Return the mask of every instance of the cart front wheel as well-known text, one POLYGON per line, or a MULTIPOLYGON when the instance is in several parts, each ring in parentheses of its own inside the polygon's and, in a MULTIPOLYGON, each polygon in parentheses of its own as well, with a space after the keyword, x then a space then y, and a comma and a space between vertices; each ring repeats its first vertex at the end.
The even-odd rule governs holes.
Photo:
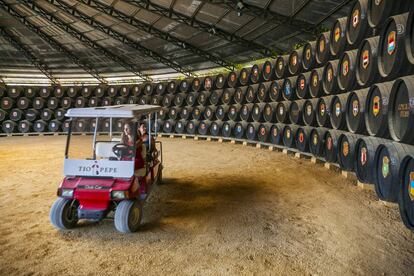
POLYGON ((50 220, 53 226, 58 229, 62 230, 66 230, 75 227, 76 223, 78 222, 78 218, 77 213, 78 204, 76 200, 67 199, 63 198, 58 198, 54 203, 51 208, 50 213, 50 220))
POLYGON ((119 203, 116 209, 115 214, 114 223, 115 221, 115 227, 119 232, 126 233, 130 233, 135 232, 138 230, 142 217, 142 206, 139 201, 128 200, 124 200, 119 203))

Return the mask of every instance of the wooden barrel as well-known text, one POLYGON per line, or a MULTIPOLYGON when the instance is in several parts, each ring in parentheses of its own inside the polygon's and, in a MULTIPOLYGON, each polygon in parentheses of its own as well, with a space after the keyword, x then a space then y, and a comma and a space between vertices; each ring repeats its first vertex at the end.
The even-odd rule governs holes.
POLYGON ((338 68, 339 60, 331 60, 333 61, 328 61, 325 66, 323 72, 323 88, 324 92, 328 95, 337 93, 339 89, 338 85, 337 76, 337 70, 338 68))
POLYGON ((34 131, 39 133, 41 132, 45 132, 47 129, 48 124, 44 121, 42 120, 38 120, 33 123, 33 129, 34 131))
POLYGON ((185 133, 185 127, 187 122, 184 120, 181 120, 177 121, 175 125, 174 132, 178 134, 182 134, 185 133))
POLYGON ((229 105, 234 103, 234 99, 235 89, 233 88, 225 88, 223 92, 222 101, 223 103, 229 105))
POLYGON ((203 79, 197 78, 198 77, 194 78, 193 78, 191 82, 191 91, 194 92, 199 92, 202 88, 203 79))
POLYGON ((177 107, 171 107, 168 112, 168 115, 169 119, 173 120, 177 120, 179 117, 181 112, 181 108, 177 107))
POLYGON ((241 87, 237 87, 234 94, 234 102, 238 104, 244 104, 246 102, 245 97, 247 89, 247 86, 243 86, 241 87))
POLYGON ((269 134, 269 142, 276 145, 280 145, 283 139, 283 131, 286 125, 279 123, 276 124, 272 124, 269 134))
POLYGON ((248 140, 253 141, 257 141, 258 139, 258 131, 260 124, 261 123, 254 122, 250 122, 252 123, 248 123, 246 127, 246 136, 248 140))
POLYGON ((240 118, 240 119, 244 121, 248 122, 252 121, 252 112, 253 104, 243 104, 239 110, 240 118))
POLYGON ((13 108, 15 104, 15 103, 14 99, 13 99, 9 97, 4 97, 0 99, 0 108, 4 110, 9 110, 13 108))
POLYGON ((259 83, 257 90, 257 101, 262 102, 268 102, 270 99, 269 95, 269 91, 271 83, 272 82, 261 82, 263 83, 259 83))
POLYGON ((283 80, 274 80, 276 81, 272 81, 269 88, 269 97, 271 101, 276 102, 281 100, 282 99, 282 95, 281 90, 282 90, 283 80))
MULTIPOLYGON (((99 98, 101 98, 105 96, 105 91, 104 87, 100 86, 96 87, 94 91, 94 95, 99 98)), ((135 87, 139 88, 137 87, 139 86, 134 86, 132 90, 132 94, 135 96, 138 96, 136 92, 135 87)), ((138 88, 138 92, 140 91, 138 88)))
MULTIPOLYGON (((193 108, 191 107, 185 106, 187 107, 183 107, 180 111, 179 117, 184 120, 188 120, 190 119, 192 114, 193 108)), ((160 119, 165 120, 165 118, 162 118, 160 119)), ((167 113, 167 111, 169 109, 165 109, 167 113)))
POLYGON ((348 91, 356 87, 356 65, 358 54, 358 50, 351 50, 353 51, 348 51, 343 54, 340 59, 339 64, 338 70, 337 77, 339 89, 343 91, 348 91))
POLYGON ((158 132, 156 133, 162 132, 164 121, 160 120, 156 120, 151 126, 153 132, 158 132))
POLYGON ((319 66, 323 66, 324 65, 331 59, 330 46, 330 32, 326 32, 319 35, 316 42, 316 60, 319 66))
MULTIPOLYGON (((77 108, 81 108, 85 107, 87 102, 86 99, 86 98, 79 96, 81 97, 77 97, 74 102, 74 107, 77 108)), ((116 105, 115 101, 114 102, 116 105)))
MULTIPOLYGON (((68 132, 71 124, 71 120, 70 119, 66 119, 68 120, 64 120, 62 123, 62 127, 61 125, 62 131, 63 132, 68 132)), ((109 127, 109 120, 108 122, 108 129, 109 127)))
MULTIPOLYGON (((153 105, 161 105, 163 97, 161 95, 155 94, 151 97, 150 104, 153 105)), ((139 102, 139 97, 128 97, 127 99, 127 103, 131 104, 135 104, 139 102)))
POLYGON ((8 114, 5 110, 1 109, 0 110, 0 122, 5 121, 8 115, 8 114))
POLYGON ((254 122, 259 122, 263 123, 265 121, 264 116, 264 109, 266 104, 264 103, 255 103, 257 104, 253 104, 251 114, 252 118, 254 122))
MULTIPOLYGON (((84 86, 86 87, 82 87, 81 89, 81 93, 80 91, 81 96, 87 98, 91 96, 93 91, 90 87, 84 86)), ((49 94, 50 96, 50 91, 49 94)), ((47 97, 49 97, 48 95, 47 97)))
MULTIPOLYGON (((25 113, 25 119, 31 122, 32 122, 38 119, 39 113, 39 111, 33 108, 29 108, 25 113)), ((64 118, 64 114, 67 112, 65 111, 63 112, 62 121, 64 118)), ((65 109, 57 109, 59 110, 63 110, 65 109)))
POLYGON ((164 96, 162 100, 162 105, 163 107, 167 107, 167 108, 172 106, 174 102, 174 97, 176 97, 172 94, 168 94, 164 95, 164 96))
POLYGON ((408 17, 407 28, 407 35, 405 41, 405 51, 408 59, 412 66, 413 64, 414 66, 414 11, 411 11, 408 17))
POLYGON ((319 99, 306 99, 304 103, 302 112, 303 120, 304 124, 308 126, 316 126, 317 124, 316 116, 317 110, 317 104, 319 99))
POLYGON ((414 123, 414 75, 411 76, 403 77, 396 80, 393 85, 389 99, 388 114, 388 122, 389 130, 392 140, 408 144, 414 144, 414 133, 413 129, 414 123))
POLYGON ((366 99, 369 91, 368 87, 367 89, 358 90, 350 92, 348 97, 346 107, 346 122, 348 130, 353 133, 360 134, 366 134, 365 119, 365 109, 366 99))
POLYGON ((5 120, 7 121, 3 121, 1 125, 2 129, 3 132, 6 133, 14 133, 16 131, 17 127, 17 126, 16 122, 14 122, 10 120, 5 120))
POLYGON ((207 104, 208 100, 208 99, 210 96, 211 92, 209 91, 200 91, 198 94, 197 98, 197 102, 199 105, 203 105, 203 106, 207 104))
POLYGON ((46 122, 50 121, 52 118, 54 114, 54 113, 51 109, 45 108, 46 109, 42 109, 40 113, 40 119, 46 122))
POLYGON ((330 118, 331 114, 331 103, 333 96, 327 96, 318 99, 317 106, 316 119, 318 126, 322 127, 326 127, 330 128, 331 126, 330 118))
POLYGON ((174 133, 174 129, 175 125, 176 122, 173 120, 165 120, 163 126, 162 131, 165 133, 174 133))
POLYGON ((23 133, 27 133, 31 131, 32 127, 32 123, 26 120, 21 120, 23 121, 18 122, 18 127, 17 125, 18 132, 23 133))
MULTIPOLYGON (((78 95, 78 89, 75 87, 68 87, 66 91, 66 93, 67 97, 74 98, 76 98, 78 95)), ((107 92, 110 97, 109 92, 109 88, 107 92)))
POLYGON ((283 145, 289 148, 294 148, 295 146, 295 136, 299 127, 295 125, 286 125, 283 131, 283 145))
POLYGON ((302 127, 299 127, 297 130, 295 137, 295 141, 296 147, 299 151, 304 152, 309 152, 309 145, 310 135, 311 131, 313 128, 306 126, 302 127))
POLYGON ((16 87, 12 86, 14 87, 8 87, 7 92, 8 97, 13 98, 11 99, 16 99, 20 97, 22 93, 21 89, 19 88, 21 87, 16 87))
POLYGON ((390 137, 389 133, 388 122, 388 111, 389 99, 394 82, 388 82, 384 83, 380 83, 372 85, 370 89, 367 96, 365 106, 365 123, 368 134, 371 136, 386 138, 390 137))
POLYGON ((255 85, 249 85, 247 88, 245 96, 245 99, 247 103, 252 103, 256 102, 257 94, 257 93, 259 86, 258 84, 253 84, 255 85))
MULTIPOLYGON (((160 120, 164 121, 167 117, 168 113, 168 109, 166 108, 161 108, 157 113, 157 118, 160 120)), ((184 109, 185 108, 183 108, 182 113, 184 109)), ((182 115, 181 116, 182 118, 182 115)))
POLYGON ((46 104, 49 109, 54 109, 58 108, 59 104, 59 99, 55 97, 51 97, 47 100, 47 104, 46 104))
POLYGON ((347 102, 348 96, 349 98, 349 93, 345 93, 343 94, 335 95, 332 99, 330 108, 331 112, 330 116, 331 124, 334 129, 338 129, 345 130, 347 129, 346 122, 347 102))
MULTIPOLYGON (((185 104, 188 106, 195 106, 197 103, 197 94, 193 92, 189 93, 188 93, 185 99, 185 104)), ((169 95, 165 95, 164 97, 168 96, 169 95)))
POLYGON ((223 90, 221 89, 219 90, 213 90, 210 95, 209 100, 209 104, 218 106, 216 105, 222 104, 222 100, 221 100, 223 92, 223 90))
POLYGON ((147 82, 148 83, 145 83, 144 82, 143 87, 142 91, 144 95, 152 95, 154 90, 153 83, 147 82))
MULTIPOLYGON (((113 101, 111 97, 104 97, 101 102, 101 105, 104 106, 111 106, 113 101)), ((65 97, 62 101, 61 107, 64 108, 69 108, 63 105, 65 97)), ((70 105, 73 105, 71 104, 73 103, 69 102, 70 105)))
POLYGON ((318 127, 320 128, 312 128, 310 135, 309 142, 309 149, 311 153, 315 156, 319 157, 323 157, 324 155, 324 139, 325 135, 328 130, 327 128, 322 128, 318 127))
POLYGON ((275 123, 276 121, 276 115, 275 117, 277 107, 277 103, 273 103, 275 102, 271 103, 265 103, 264 109, 263 112, 263 117, 265 121, 271 123, 275 123))
POLYGON ((374 183, 375 180, 374 175, 374 161, 375 153, 379 145, 386 143, 389 141, 384 139, 375 137, 365 137, 363 136, 358 138, 355 147, 354 170, 359 181, 363 183, 374 183))
POLYGON ((213 79, 211 76, 207 76, 202 79, 202 89, 206 90, 204 91, 209 91, 213 89, 213 84, 214 86, 213 79))
POLYGON ((239 85, 244 86, 248 84, 249 82, 250 72, 250 68, 242 68, 238 73, 238 81, 239 85))
POLYGON ((313 42, 308 42, 304 45, 303 50, 302 62, 302 66, 306 72, 312 69, 316 66, 316 41, 311 41, 313 42))
POLYGON ((118 87, 116 86, 111 86, 107 88, 107 93, 106 91, 107 96, 111 97, 112 98, 117 97, 118 93, 118 87))
POLYGON ((206 106, 205 110, 204 111, 204 116, 206 119, 211 121, 216 120, 216 111, 217 107, 215 106, 206 106))
POLYGON ((52 120, 48 123, 48 127, 47 127, 49 132, 59 132, 61 130, 61 126, 62 124, 59 120, 55 119, 53 120, 52 120))
POLYGON ((253 84, 255 84, 259 82, 260 78, 260 72, 259 65, 255 64, 251 67, 250 74, 250 82, 253 84))
MULTIPOLYGON (((123 97, 116 97, 113 102, 114 102, 114 105, 122 105, 127 103, 127 98, 123 97)), ((139 102, 143 104, 144 104, 142 100, 144 97, 145 99, 145 104, 149 104, 151 101, 151 97, 149 96, 144 96, 140 98, 139 102)), ((81 104, 85 107, 88 101, 87 98, 85 98, 81 97, 83 98, 83 103, 81 104)), ((78 97, 77 100, 79 99, 78 97)), ((75 105, 76 107, 76 104, 75 105)))
POLYGON ((261 80, 266 82, 271 80, 273 72, 273 65, 272 67, 273 62, 269 60, 267 60, 262 64, 261 69, 261 80))
POLYGON ((340 136, 340 135, 344 133, 343 131, 335 130, 330 130, 325 133, 324 140, 324 156, 326 161, 330 163, 336 163, 338 159, 338 140, 340 136))
POLYGON ((378 65, 379 72, 382 77, 388 80, 391 80, 403 74, 407 74, 412 72, 413 67, 409 65, 404 44, 407 36, 407 27, 408 13, 403 14, 391 17, 386 20, 381 36, 379 44, 378 65))
MULTIPOLYGON (((61 108, 54 110, 54 116, 57 120, 61 121, 65 118, 66 110, 62 108, 61 108)), ((27 116, 26 117, 27 119, 27 116)))
POLYGON ((204 135, 209 135, 210 133, 209 134, 209 130, 211 123, 211 121, 205 120, 204 120, 200 122, 198 128, 198 134, 201 135, 206 136, 204 135))
POLYGON ((173 94, 174 92, 175 94, 178 89, 179 83, 179 81, 177 80, 172 80, 168 82, 167 87, 167 93, 173 94))
POLYGON ((247 124, 249 123, 242 121, 244 122, 238 122, 234 124, 233 133, 234 137, 237 139, 245 139, 246 137, 246 132, 247 124))
POLYGON ((29 108, 29 107, 31 103, 31 101, 26 97, 21 97, 17 99, 17 103, 16 103, 18 108, 22 110, 24 110, 28 108, 29 108))
POLYGON ((358 85, 363 86, 369 85, 380 80, 380 76, 378 70, 378 64, 377 62, 378 58, 378 54, 379 36, 368 38, 361 43, 359 48, 356 66, 356 78, 358 85))
POLYGON ((353 3, 351 10, 348 16, 348 19, 346 35, 347 41, 351 48, 358 47, 363 39, 367 36, 370 29, 368 22, 368 15, 367 17, 368 9, 368 0, 358 0, 353 3))
POLYGON ((235 126, 236 123, 232 121, 226 121, 228 122, 223 122, 222 130, 221 132, 223 137, 224 137, 228 138, 233 136, 233 130, 235 126))
POLYGON ((338 18, 332 26, 330 33, 330 51, 332 56, 337 57, 341 56, 347 47, 347 40, 346 36, 347 28, 347 24, 348 18, 346 17, 341 17, 343 18, 338 18))
MULTIPOLYGON (((243 105, 235 104, 234 105, 230 105, 227 114, 228 118, 233 121, 239 121, 240 119, 240 114, 242 106, 243 105)), ((249 111, 250 109, 252 107, 249 107, 249 111)), ((250 115, 250 110, 249 113, 250 115)), ((245 106, 244 104, 243 106, 245 106)))
POLYGON ((291 102, 289 101, 278 102, 276 109, 276 118, 279 123, 289 123, 289 113, 291 102))
POLYGON ((338 140, 338 162, 340 166, 341 169, 347 171, 354 171, 354 162, 356 151, 355 152, 357 139, 361 137, 362 136, 358 135, 349 133, 344 133, 342 134, 341 134, 338 140))
POLYGON ((411 1, 403 0, 369 0, 368 7, 368 21, 369 25, 373 28, 381 28, 384 23, 390 16, 402 13, 407 12, 411 1))
POLYGON ((310 97, 309 88, 309 83, 311 72, 305 72, 307 73, 302 73, 297 77, 296 84, 296 95, 298 99, 303 99, 308 98, 310 97))
POLYGON ((414 231, 414 162, 413 155, 409 156, 405 157, 400 170, 401 172, 401 187, 398 199, 399 208, 402 221, 407 228, 414 231))
POLYGON ((220 73, 221 74, 217 74, 214 78, 214 88, 218 90, 219 90, 223 89, 226 84, 226 80, 224 75, 220 73))
MULTIPOLYGON (((36 92, 35 88, 30 87, 26 87, 28 88, 25 88, 23 93, 24 97, 30 98, 34 98, 36 96, 36 92)), ((56 87, 55 90, 55 97, 57 97, 56 94, 60 94, 62 95, 58 97, 63 97, 63 89, 60 87, 56 87)), ((1 95, 1 93, 0 92, 0 98, 1 98, 5 95, 1 95)))
POLYGON ((282 55, 284 56, 279 56, 276 58, 274 70, 276 79, 281 79, 287 76, 288 75, 288 71, 287 66, 289 62, 289 55, 282 55))
MULTIPOLYGON (((63 88, 59 86, 53 88, 53 96, 57 98, 61 98, 65 96, 65 92, 63 88)), ((35 95, 34 89, 30 88, 29 88, 25 90, 25 94, 28 95, 30 95, 30 97, 34 97, 35 95)))
POLYGON ((229 120, 228 115, 229 105, 219 105, 221 106, 217 106, 216 111, 216 115, 217 119, 224 121, 228 121, 229 120))
POLYGON ((180 81, 179 86, 179 91, 183 93, 188 92, 191 85, 191 81, 193 80, 190 79, 184 79, 180 81))
MULTIPOLYGON (((129 97, 130 95, 130 88, 127 86, 123 86, 121 87, 119 92, 121 97, 129 97)), ((90 89, 91 92, 90 97, 92 93, 92 89, 90 89)), ((155 89, 155 83, 154 85, 154 91, 155 89)))
POLYGON ((324 68, 322 67, 320 68, 316 68, 311 71, 309 78, 309 86, 308 84, 310 96, 313 98, 317 98, 322 96, 324 95, 323 84, 323 76, 324 68))
POLYGON ((212 122, 211 123, 210 128, 210 132, 211 136, 216 137, 220 136, 221 131, 223 124, 223 122, 221 121, 214 121, 212 122))
POLYGON ((9 119, 15 122, 17 122, 21 120, 23 116, 23 111, 17 108, 15 108, 11 110, 9 114, 9 119))
POLYGON ((232 88, 234 88, 236 85, 238 80, 236 72, 232 72, 228 73, 228 74, 226 78, 227 87, 232 88))
MULTIPOLYGON (((32 102, 32 107, 38 110, 42 109, 44 107, 45 103, 45 99, 44 99, 40 97, 35 97, 32 102)), ((66 97, 62 99, 62 101, 61 106, 66 109, 69 104, 71 105, 72 99, 70 98, 66 98, 66 97), (68 101, 68 103, 65 102, 68 101)))
POLYGON ((197 106, 193 108, 192 114, 192 118, 195 120, 203 120, 204 118, 204 113, 205 107, 203 106, 197 106))
POLYGON ((375 154, 374 161, 374 175, 375 177, 374 182, 377 195, 381 200, 392 202, 397 202, 399 193, 401 188, 401 172, 400 170, 402 161, 406 156, 414 154, 414 148, 408 145, 392 142, 379 145, 375 154))
POLYGON ((268 143, 269 141, 269 136, 272 124, 268 123, 263 123, 259 125, 257 133, 257 140, 263 143, 268 143))
POLYGON ((290 75, 296 75, 303 71, 302 63, 303 49, 304 48, 299 48, 301 49, 293 50, 289 56, 288 70, 290 75))
POLYGON ((283 83, 282 89, 282 93, 283 99, 290 101, 295 100, 296 98, 296 81, 297 77, 295 75, 294 77, 286 78, 283 83))
POLYGON ((303 120, 302 111, 304 106, 305 100, 299 100, 291 102, 289 109, 289 118, 290 122, 294 124, 303 125, 303 120))

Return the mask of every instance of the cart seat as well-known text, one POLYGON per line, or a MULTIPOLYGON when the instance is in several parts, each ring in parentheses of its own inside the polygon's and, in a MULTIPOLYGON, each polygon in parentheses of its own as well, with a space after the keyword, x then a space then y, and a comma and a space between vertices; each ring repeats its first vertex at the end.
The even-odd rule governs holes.
POLYGON ((120 142, 97 142, 95 151, 97 159, 99 156, 99 158, 110 159, 108 158, 113 157, 117 158, 112 149, 115 145, 119 143, 120 142))

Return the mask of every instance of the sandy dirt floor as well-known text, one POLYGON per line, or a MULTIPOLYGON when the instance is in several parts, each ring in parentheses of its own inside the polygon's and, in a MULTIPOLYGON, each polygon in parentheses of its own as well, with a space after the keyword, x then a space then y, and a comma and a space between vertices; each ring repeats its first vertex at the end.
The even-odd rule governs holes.
POLYGON ((73 231, 59 232, 49 224, 49 209, 56 197, 56 189, 61 179, 65 136, 53 137, 24 137, 0 138, 0 208, 3 218, 0 224, 0 275, 103 275, 107 274, 142 275, 178 274, 183 275, 220 275, 224 274, 291 275, 414 275, 414 234, 402 226, 396 205, 386 206, 378 201, 372 191, 362 190, 336 172, 327 170, 306 160, 299 160, 281 153, 237 145, 212 142, 175 139, 164 139, 165 169, 164 173, 165 185, 156 187, 144 209, 143 225, 138 233, 126 235, 117 233, 110 219, 97 224, 83 223, 73 231))

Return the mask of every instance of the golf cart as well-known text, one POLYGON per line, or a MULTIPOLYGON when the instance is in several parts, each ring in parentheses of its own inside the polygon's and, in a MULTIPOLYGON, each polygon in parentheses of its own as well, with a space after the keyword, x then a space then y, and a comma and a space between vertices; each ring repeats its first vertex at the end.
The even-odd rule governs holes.
POLYGON ((50 218, 52 225, 59 229, 69 229, 75 227, 79 219, 98 221, 106 218, 108 214, 114 212, 113 216, 116 229, 121 232, 126 233, 137 231, 142 217, 142 206, 148 197, 152 185, 162 181, 162 144, 151 136, 151 131, 141 137, 138 127, 142 131, 148 123, 148 129, 151 130, 151 122, 157 122, 157 112, 162 108, 154 105, 145 105, 129 104, 125 105, 69 109, 65 115, 70 118, 70 126, 68 132, 65 154, 64 167, 64 178, 57 191, 58 198, 51 207, 50 218), (90 125, 93 136, 78 132, 76 126, 81 122, 90 125))

